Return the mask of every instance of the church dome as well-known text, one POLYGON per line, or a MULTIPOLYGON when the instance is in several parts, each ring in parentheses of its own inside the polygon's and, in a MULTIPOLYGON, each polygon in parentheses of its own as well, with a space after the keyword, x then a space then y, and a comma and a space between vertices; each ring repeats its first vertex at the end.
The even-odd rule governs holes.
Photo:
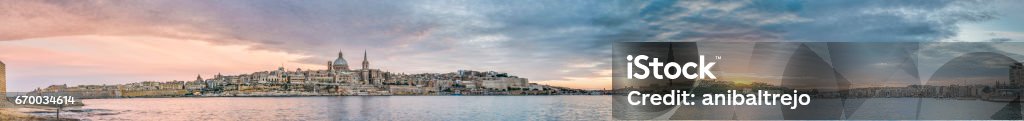
POLYGON ((348 64, 347 60, 344 59, 346 58, 342 56, 346 55, 340 51, 338 51, 338 58, 336 59, 334 59, 334 65, 339 66, 343 66, 341 65, 348 66, 348 64))
POLYGON ((349 70, 348 62, 343 58, 343 53, 339 51, 338 56, 338 57, 331 65, 333 66, 329 67, 334 70, 349 70))
POLYGON ((335 65, 347 65, 347 61, 343 58, 340 57, 336 59, 333 63, 335 65))

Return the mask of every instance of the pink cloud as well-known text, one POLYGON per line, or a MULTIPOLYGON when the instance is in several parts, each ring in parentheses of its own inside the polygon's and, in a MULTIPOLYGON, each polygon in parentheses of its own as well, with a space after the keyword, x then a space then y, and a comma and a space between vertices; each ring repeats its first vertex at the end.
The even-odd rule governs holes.
POLYGON ((156 81, 187 80, 194 79, 195 74, 202 74, 208 77, 217 73, 236 74, 275 69, 282 64, 290 69, 300 68, 309 69, 323 69, 322 65, 302 64, 295 61, 309 56, 281 52, 249 49, 247 45, 217 45, 204 41, 144 36, 68 36, 0 42, 0 58, 7 64, 9 87, 12 91, 25 91, 41 86, 66 83, 73 84, 110 84, 125 83, 137 81, 156 81))

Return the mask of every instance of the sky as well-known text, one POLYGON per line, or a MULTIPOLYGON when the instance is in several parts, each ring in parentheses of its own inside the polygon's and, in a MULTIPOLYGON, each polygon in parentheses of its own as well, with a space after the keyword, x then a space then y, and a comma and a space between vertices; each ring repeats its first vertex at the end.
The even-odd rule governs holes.
POLYGON ((629 41, 794 41, 902 41, 921 42, 944 41, 1024 41, 1024 15, 1015 14, 1024 2, 1013 0, 903 0, 897 1, 875 0, 851 0, 687 1, 497 0, 464 1, 444 0, 431 1, 409 0, 367 1, 345 0, 276 1, 264 0, 226 0, 210 1, 168 0, 126 1, 118 0, 32 1, 4 0, 0 4, 0 60, 7 65, 8 91, 26 91, 54 84, 119 84, 144 81, 192 80, 198 75, 209 77, 218 73, 231 75, 276 69, 282 66, 289 69, 326 69, 326 64, 342 51, 349 62, 360 62, 365 50, 372 68, 401 73, 446 73, 462 69, 507 72, 538 83, 586 89, 603 89, 611 87, 611 43, 629 41))

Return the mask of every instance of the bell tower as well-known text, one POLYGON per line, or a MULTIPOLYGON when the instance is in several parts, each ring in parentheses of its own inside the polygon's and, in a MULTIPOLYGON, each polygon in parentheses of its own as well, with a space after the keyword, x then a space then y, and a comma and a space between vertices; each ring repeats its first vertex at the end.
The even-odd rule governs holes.
POLYGON ((364 50, 364 60, 362 62, 362 69, 369 69, 369 62, 368 62, 366 50, 364 50))

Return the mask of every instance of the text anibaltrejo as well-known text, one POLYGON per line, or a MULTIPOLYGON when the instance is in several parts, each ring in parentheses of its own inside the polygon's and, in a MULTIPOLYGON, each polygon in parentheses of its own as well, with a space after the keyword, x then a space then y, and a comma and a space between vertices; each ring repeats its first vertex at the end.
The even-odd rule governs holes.
MULTIPOLYGON (((808 105, 810 102, 810 96, 807 94, 797 94, 797 90, 793 90, 793 94, 774 94, 767 91, 757 90, 757 94, 739 94, 734 90, 728 90, 726 94, 703 94, 701 103, 704 105, 778 105, 778 104, 790 106, 790 109, 796 109, 800 105, 808 105)), ((627 99, 630 105, 694 105, 695 103, 688 100, 688 99, 696 96, 685 91, 675 90, 671 90, 671 93, 667 94, 644 94, 637 91, 630 91, 627 96, 627 99), (639 99, 634 99, 634 95, 640 97, 639 99)))

